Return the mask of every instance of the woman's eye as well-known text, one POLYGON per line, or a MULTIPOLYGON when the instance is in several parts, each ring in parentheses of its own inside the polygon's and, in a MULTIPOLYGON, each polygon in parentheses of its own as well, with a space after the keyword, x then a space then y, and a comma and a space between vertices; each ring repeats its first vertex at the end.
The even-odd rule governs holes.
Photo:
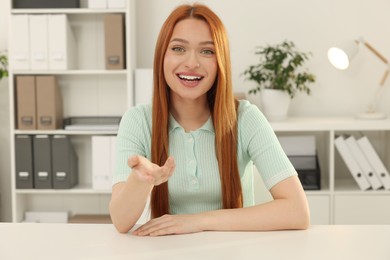
POLYGON ((172 49, 171 47, 172 51, 177 52, 183 52, 186 50, 184 48, 180 47, 172 47, 172 49))
POLYGON ((211 55, 213 55, 215 52, 212 50, 209 49, 205 49, 201 51, 202 54, 211 55))

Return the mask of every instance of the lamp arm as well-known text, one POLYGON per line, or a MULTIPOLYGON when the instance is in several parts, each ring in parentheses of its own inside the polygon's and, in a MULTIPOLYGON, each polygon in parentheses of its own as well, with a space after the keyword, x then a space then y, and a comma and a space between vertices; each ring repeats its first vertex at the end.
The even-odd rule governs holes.
POLYGON ((384 72, 386 73, 384 73, 380 82, 380 86, 383 87, 389 75, 390 71, 390 66, 389 69, 384 72))
POLYGON ((363 40, 363 44, 383 62, 386 64, 388 64, 389 63, 387 59, 378 51, 370 44, 367 42, 363 40))

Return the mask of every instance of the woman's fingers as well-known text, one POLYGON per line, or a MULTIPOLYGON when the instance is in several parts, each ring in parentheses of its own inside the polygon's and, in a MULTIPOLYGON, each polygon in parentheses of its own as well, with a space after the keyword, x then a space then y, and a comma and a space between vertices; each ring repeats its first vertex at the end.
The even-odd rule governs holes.
POLYGON ((159 166, 151 162, 147 159, 143 157, 138 155, 134 155, 128 159, 128 165, 132 168, 134 173, 138 174, 141 179, 152 183, 157 186, 162 183, 166 182, 173 173, 175 168, 175 163, 174 158, 170 156, 168 158, 163 166, 159 166))
POLYGON ((133 155, 135 156, 131 156, 128 160, 128 166, 132 168, 136 166, 139 162, 139 160, 140 160, 138 155, 133 155))

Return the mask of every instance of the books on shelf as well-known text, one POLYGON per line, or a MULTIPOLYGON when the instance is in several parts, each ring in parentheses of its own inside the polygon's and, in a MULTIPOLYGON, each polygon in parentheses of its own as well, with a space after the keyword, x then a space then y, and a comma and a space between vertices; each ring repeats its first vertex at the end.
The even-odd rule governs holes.
POLYGON ((117 131, 119 128, 119 124, 122 117, 111 116, 113 117, 86 116, 84 117, 70 117, 64 119, 64 129, 71 131, 117 131))
POLYGON ((390 176, 388 171, 367 137, 363 136, 357 140, 352 136, 345 138, 340 136, 335 139, 335 146, 344 162, 357 183, 361 190, 366 190, 371 188, 377 190, 381 188, 390 189, 390 176))

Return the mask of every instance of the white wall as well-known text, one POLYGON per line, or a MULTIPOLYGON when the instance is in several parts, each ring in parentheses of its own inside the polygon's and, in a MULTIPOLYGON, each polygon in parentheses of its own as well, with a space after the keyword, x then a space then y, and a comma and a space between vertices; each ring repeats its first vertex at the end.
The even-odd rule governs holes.
MULTIPOLYGON (((374 95, 386 66, 363 47, 348 71, 338 71, 331 66, 327 59, 327 51, 332 44, 355 39, 362 36, 379 50, 386 57, 390 60, 390 33, 389 20, 390 0, 374 0, 370 1, 358 0, 270 0, 266 1, 244 0, 210 0, 197 2, 205 3, 219 15, 228 31, 231 47, 233 78, 234 87, 236 91, 246 91, 255 85, 251 82, 245 81, 241 74, 247 66, 256 62, 256 58, 252 52, 255 46, 260 45, 278 43, 285 39, 293 40, 302 51, 311 51, 313 55, 308 65, 310 69, 317 77, 317 83, 312 87, 312 96, 300 95, 294 99, 291 106, 290 115, 299 116, 303 115, 310 116, 352 116, 355 112, 363 111, 374 95)), ((171 10, 179 4, 195 2, 175 0, 168 1, 152 0, 138 0, 137 5, 137 46, 142 46, 137 51, 137 66, 141 68, 152 67, 154 47, 158 32, 163 22, 171 10)), ((390 77, 386 84, 386 89, 379 106, 382 111, 390 114, 390 77)))
MULTIPOLYGON (((9 93, 8 88, 8 78, 0 80, 0 221, 11 221, 11 194, 10 176, 9 171, 10 173, 9 138, 9 104, 8 97, 9 93)), ((0 50, 6 50, 8 47, 8 25, 9 1, 1 1, 0 8, 0 50)))

